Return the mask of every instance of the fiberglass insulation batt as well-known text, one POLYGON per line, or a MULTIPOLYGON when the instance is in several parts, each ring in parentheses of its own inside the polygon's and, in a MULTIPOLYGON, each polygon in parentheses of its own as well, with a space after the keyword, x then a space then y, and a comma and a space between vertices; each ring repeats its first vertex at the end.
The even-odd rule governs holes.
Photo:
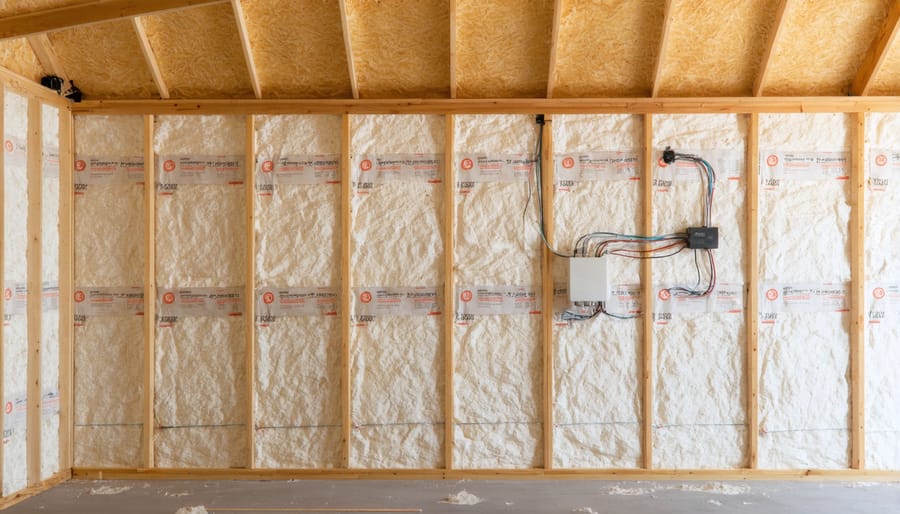
MULTIPOLYGON (((849 461, 849 403, 848 370, 849 350, 848 317, 846 313, 821 309, 817 312, 779 312, 773 323, 762 322, 759 333, 760 411, 759 468, 847 468, 849 461)), ((783 179, 778 183, 760 184, 759 229, 760 281, 779 285, 800 283, 843 284, 850 279, 848 233, 850 208, 847 202, 847 181, 832 177, 805 180, 783 179)), ((775 152, 845 152, 849 149, 848 119, 846 114, 774 114, 760 116, 760 175, 769 162, 776 163, 775 152)), ((760 293, 761 311, 766 304, 765 294, 760 293)))
MULTIPOLYGON (((454 346, 455 362, 455 443, 454 466, 461 468, 528 468, 542 465, 541 380, 541 316, 538 309, 531 313, 477 315, 456 325, 454 346)), ((528 198, 528 178, 518 180, 476 182, 467 189, 457 189, 455 268, 456 290, 480 286, 494 287, 517 286, 531 290, 540 298, 541 250, 534 205, 523 219, 523 209, 528 198)), ((537 127, 532 116, 479 115, 455 117, 455 153, 507 157, 533 154, 537 140, 537 127)), ((458 182, 466 180, 458 162, 454 162, 458 182)))
POLYGON ((900 114, 868 114, 866 167, 870 182, 866 192, 865 246, 866 252, 866 296, 869 314, 865 352, 865 429, 866 443, 865 464, 867 468, 893 470, 900 469, 900 446, 897 441, 900 430, 900 373, 896 373, 900 359, 900 273, 900 247, 897 243, 897 234, 900 229, 900 176, 897 172, 900 159, 900 114), (874 300, 881 300, 888 305, 872 306, 874 300))
MULTIPOLYGON (((75 277, 76 291, 113 287, 143 288, 144 257, 143 119, 139 116, 77 116, 75 120, 75 277), (82 175, 92 173, 95 164, 102 183, 91 183, 82 175)), ((75 465, 86 467, 136 467, 141 465, 142 402, 143 394, 143 317, 132 314, 128 316, 88 316, 75 323, 75 465)))
MULTIPOLYGON (((712 298, 702 300, 708 307, 705 312, 673 312, 670 320, 656 314, 654 328, 654 373, 653 466, 661 468, 733 468, 746 466, 745 378, 743 373, 745 358, 744 318, 742 309, 723 311, 709 303, 717 299, 717 291, 712 298)), ((719 226, 719 246, 713 251, 717 272, 717 290, 735 283, 742 296, 744 277, 744 189, 743 184, 745 155, 746 117, 737 115, 654 115, 654 173, 655 179, 653 200, 654 234, 672 233, 703 225, 703 193, 707 182, 693 163, 678 161, 671 165, 669 178, 662 174, 658 162, 664 148, 670 145, 676 152, 700 155, 716 168, 717 181, 712 210, 712 226, 719 226)), ((685 250, 674 256, 653 261, 654 293, 662 301, 658 293, 664 287, 680 286, 703 290, 707 285, 707 270, 698 280, 694 250, 685 250)), ((708 269, 705 252, 696 252, 702 270, 708 269)), ((675 303, 678 299, 674 295, 665 301, 675 303)), ((654 312, 667 308, 657 303, 654 312)))
MULTIPOLYGON (((157 329, 155 410, 158 429, 156 436, 156 462, 159 467, 198 467, 223 468, 244 466, 247 462, 246 413, 246 351, 243 317, 202 315, 179 315, 176 323, 157 329)), ((244 282, 246 253, 245 238, 245 192, 243 184, 180 183, 175 190, 161 190, 157 196, 157 283, 159 288, 189 288, 238 287, 244 282)), ((155 128, 154 149, 157 159, 195 157, 202 161, 211 157, 222 156, 229 160, 236 156, 243 163, 246 136, 244 118, 237 116, 159 116, 155 128)))
MULTIPOLYGON (((375 468, 396 467, 431 468, 443 466, 443 352, 440 316, 404 315, 378 315, 373 319, 355 323, 351 335, 351 370, 352 418, 351 467, 375 468)), ((355 288, 435 287, 442 282, 443 247, 441 234, 442 188, 450 186, 411 177, 407 174, 392 181, 371 183, 371 188, 356 187, 353 195, 351 285, 355 288)), ((420 153, 443 156, 444 138, 444 118, 432 115, 397 115, 393 116, 360 116, 351 118, 352 173, 357 183, 369 182, 361 165, 368 160, 420 153)))
MULTIPOLYGON (((259 188, 261 180, 257 180, 256 219, 256 271, 258 288, 322 288, 333 294, 340 291, 340 185, 331 174, 314 181, 307 176, 302 184, 279 180, 278 174, 290 174, 298 162, 340 160, 341 119, 337 116, 261 116, 256 119, 257 171, 257 178, 263 173, 276 174, 271 192, 259 188), (268 161, 279 163, 274 169, 260 165, 268 161)), ((327 468, 340 466, 341 448, 340 358, 341 354, 340 316, 314 314, 286 316, 257 324, 256 400, 256 463, 258 467, 327 468)), ((339 176, 339 165, 332 170, 339 176)))
MULTIPOLYGON (((632 468, 640 465, 640 381, 641 325, 640 318, 622 320, 602 315, 590 321, 559 322, 560 309, 569 308, 568 295, 559 295, 554 330, 555 383, 554 410, 554 466, 566 468, 632 468)), ((553 117, 553 147, 557 173, 563 166, 578 166, 580 162, 618 162, 615 169, 608 165, 601 173, 582 172, 582 179, 564 183, 557 174, 554 210, 555 246, 561 253, 570 254, 578 237, 589 232, 605 231, 639 234, 641 190, 640 173, 641 117, 633 115, 559 115, 553 117)), ((612 257, 616 263, 610 262, 610 284, 640 292, 640 263, 636 260, 612 257)), ((556 258, 554 269, 554 283, 568 288, 567 260, 556 258)), ((616 314, 638 315, 624 311, 616 314)), ((632 296, 633 301, 639 302, 639 296, 632 296)))
POLYGON ((24 289, 27 278, 26 249, 28 238, 26 221, 28 210, 26 161, 27 109, 28 101, 23 97, 6 91, 4 101, 4 217, 4 253, 3 286, 7 296, 13 295, 13 300, 5 303, 3 326, 4 333, 3 344, 3 432, 2 437, 3 451, 2 496, 26 488, 26 441, 27 347, 27 318, 22 307, 18 313, 12 307, 17 297, 21 297, 20 305, 24 307, 24 289))

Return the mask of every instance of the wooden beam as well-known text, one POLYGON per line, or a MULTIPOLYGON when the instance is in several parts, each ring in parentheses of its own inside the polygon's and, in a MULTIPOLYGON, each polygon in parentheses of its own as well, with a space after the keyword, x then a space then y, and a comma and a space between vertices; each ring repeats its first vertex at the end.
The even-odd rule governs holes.
POLYGON ((759 388, 758 353, 759 305, 759 262, 758 241, 759 219, 759 114, 753 112, 749 117, 746 164, 747 168, 745 188, 746 236, 746 295, 745 316, 746 362, 748 445, 748 468, 758 468, 759 416, 758 396, 759 388))
POLYGON ((884 62, 888 49, 892 48, 900 29, 900 2, 894 1, 891 8, 878 33, 868 49, 858 71, 851 85, 850 94, 860 96, 868 94, 874 78, 880 70, 884 62))
POLYGON ((60 356, 59 373, 60 401, 60 470, 70 470, 74 464, 74 337, 73 316, 74 272, 74 203, 73 198, 74 126, 71 112, 67 109, 59 109, 59 157, 60 175, 59 200, 60 204, 59 221, 59 332, 60 356))
POLYGON ((455 388, 454 384, 455 368, 454 348, 455 318, 455 272, 456 190, 456 174, 454 158, 455 140, 455 118, 452 114, 445 117, 445 132, 444 209, 443 242, 444 246, 443 295, 443 307, 445 386, 444 394, 445 398, 445 437, 444 444, 446 469, 454 469, 455 432, 455 388))
POLYGON ((256 358, 256 332, 255 328, 256 288, 256 237, 255 222, 256 218, 255 207, 256 203, 255 168, 256 143, 255 138, 255 117, 249 114, 246 119, 245 167, 246 171, 245 185, 246 237, 245 307, 244 322, 245 320, 247 396, 247 424, 248 468, 252 469, 256 467, 255 424, 256 358))
POLYGON ((865 162, 866 116, 862 113, 855 113, 851 123, 851 143, 852 147, 849 201, 851 208, 850 239, 850 265, 851 271, 850 294, 851 311, 850 328, 850 378, 851 400, 851 452, 850 467, 854 469, 865 469, 865 365, 864 361, 866 320, 865 279, 865 189, 866 185, 865 162))
POLYGON ((753 96, 758 97, 762 96, 770 65, 775 48, 778 43, 784 24, 784 19, 790 0, 780 0, 776 12, 774 20, 769 32, 766 44, 760 64, 759 72, 754 82, 753 89, 753 96))
POLYGON ((4 84, 6 90, 11 91, 15 91, 26 96, 31 96, 41 100, 44 103, 65 109, 68 109, 71 102, 67 99, 59 95, 54 91, 44 87, 30 79, 17 74, 0 65, 0 83, 4 84))
MULTIPOLYGON (((641 292, 642 346, 641 382, 642 398, 642 432, 641 441, 643 456, 643 469, 653 469, 653 340, 654 322, 653 318, 654 296, 652 259, 643 259, 641 263, 641 292)), ((653 121, 652 114, 644 114, 643 121, 642 192, 641 219, 643 235, 653 235, 653 175, 655 159, 653 148, 653 121)))
POLYGON ((28 236, 26 253, 27 263, 27 417, 26 425, 27 438, 27 486, 38 486, 41 482, 41 421, 42 387, 41 363, 42 309, 42 165, 42 131, 41 104, 37 99, 32 98, 28 99, 27 157, 27 198, 28 202, 27 227, 28 236))
POLYGON ((359 92, 353 56, 352 45, 349 22, 347 11, 347 0, 338 0, 340 11, 344 43, 349 76, 351 85, 352 94, 354 99, 359 99, 359 92))
POLYGON ((254 94, 257 99, 262 98, 262 92, 258 76, 250 42, 245 18, 242 10, 241 0, 231 0, 234 17, 235 18, 245 60, 248 70, 249 77, 254 94))
POLYGON ((543 377, 542 384, 543 430, 543 469, 553 469, 554 423, 554 414, 553 409, 554 399, 553 304, 554 294, 553 271, 553 252, 546 246, 554 244, 555 236, 553 211, 554 199, 554 171, 552 126, 552 117, 545 113, 541 145, 542 150, 541 177, 544 229, 547 245, 542 245, 541 275, 542 279, 542 331, 543 377))
POLYGON ((651 87, 651 96, 656 97, 658 96, 663 76, 662 71, 664 67, 669 37, 674 18, 672 11, 672 0, 665 0, 664 15, 658 53, 654 70, 653 83, 651 87))
POLYGON ((578 99, 566 98, 542 99, 390 99, 336 100, 124 100, 88 101, 70 105, 75 114, 179 114, 210 114, 233 115, 260 114, 530 114, 537 112, 552 112, 556 114, 641 114, 684 113, 688 114, 715 113, 797 113, 900 112, 900 97, 883 97, 879 96, 859 97, 840 96, 836 97, 763 97, 578 99))
POLYGON ((94 0, 66 6, 32 11, 21 14, 0 18, 0 40, 49 32, 136 16, 220 3, 227 0, 94 0))
POLYGON ((351 337, 351 299, 350 279, 352 243, 351 235, 352 219, 352 179, 350 144, 350 116, 346 114, 342 116, 341 149, 341 198, 340 209, 341 231, 341 384, 342 432, 342 464, 345 469, 350 467, 352 428, 351 410, 352 406, 350 341, 351 337))
POLYGON ((35 34, 27 37, 27 39, 43 69, 49 74, 56 75, 64 80, 63 91, 65 91, 68 77, 51 43, 47 34, 35 34))
POLYGON ((552 98, 555 85, 559 31, 562 6, 562 0, 555 0, 553 18, 551 30, 551 41, 547 84, 546 97, 552 98))
POLYGON ((155 241, 156 223, 156 174, 153 145, 154 133, 154 116, 145 114, 144 119, 143 150, 144 162, 144 255, 145 259, 143 285, 144 293, 144 309, 143 330, 144 348, 143 393, 143 418, 142 451, 144 467, 149 469, 155 467, 155 431, 156 425, 154 408, 155 396, 156 332, 156 245, 155 241))
POLYGON ((147 65, 160 96, 163 99, 168 99, 170 95, 166 84, 163 78, 154 52, 145 31, 144 25, 139 16, 132 19, 132 24, 147 65))
POLYGON ((457 40, 456 36, 457 28, 457 0, 449 0, 449 18, 450 34, 449 49, 450 71, 450 98, 453 99, 457 98, 457 40))

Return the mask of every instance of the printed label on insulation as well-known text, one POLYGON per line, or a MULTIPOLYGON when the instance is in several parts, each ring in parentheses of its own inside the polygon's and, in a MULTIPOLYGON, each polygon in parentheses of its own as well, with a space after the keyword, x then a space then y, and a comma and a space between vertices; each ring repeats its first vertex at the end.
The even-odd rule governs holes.
POLYGON ((770 190, 779 188, 784 180, 812 181, 817 180, 847 180, 849 176, 849 152, 783 152, 782 151, 760 151, 760 178, 765 189, 770 190))
POLYGON ((536 158, 529 154, 460 154, 457 170, 457 193, 466 194, 478 183, 495 182, 507 183, 528 181, 530 176, 534 171, 536 158))
POLYGON ((867 297, 866 298, 868 323, 871 325, 878 325, 885 322, 895 322, 900 320, 900 283, 888 284, 882 283, 866 284, 867 297))
POLYGON ((761 322, 765 324, 773 324, 777 322, 779 313, 808 313, 849 312, 849 285, 845 283, 809 283, 787 284, 763 283, 760 286, 760 314, 761 322))
POLYGON ((25 426, 27 415, 27 397, 21 396, 12 396, 4 399, 4 424, 3 422, 4 429, 9 428, 21 428, 25 426))
POLYGON ((218 156, 198 155, 180 156, 162 156, 158 157, 157 176, 157 189, 159 193, 164 194, 171 193, 177 190, 178 185, 240 185, 244 183, 245 173, 245 159, 243 155, 222 155, 218 156))
POLYGON ((441 289, 433 287, 354 287, 353 292, 352 312, 358 321, 373 321, 375 316, 432 316, 441 314, 440 301, 441 289))
POLYGON ((27 283, 5 282, 4 285, 3 307, 4 325, 7 326, 12 316, 25 315, 27 310, 27 283))
POLYGON ((27 152, 26 139, 11 135, 7 135, 4 139, 4 146, 5 158, 4 162, 6 166, 21 167, 25 167, 27 162, 27 152))
POLYGON ((143 156, 77 156, 74 165, 74 189, 76 194, 87 190, 89 185, 119 185, 142 184, 145 176, 143 156))
POLYGON ((338 305, 338 292, 330 288, 262 288, 257 291, 256 306, 256 323, 260 326, 266 326, 284 317, 317 316, 336 316, 338 305))
POLYGON ((74 293, 74 310, 76 326, 82 326, 88 317, 142 316, 144 309, 144 295, 142 287, 116 287, 94 288, 76 287, 74 293))
POLYGON ((870 191, 877 192, 884 192, 889 187, 892 176, 897 177, 900 172, 900 151, 894 151, 887 149, 873 149, 869 150, 869 173, 868 186, 870 191))
POLYGON ((42 282, 42 293, 41 304, 42 312, 50 312, 59 310, 59 286, 57 282, 42 282))
MULTIPOLYGON (((715 171, 717 188, 723 187, 736 188, 740 183, 745 163, 744 151, 737 149, 675 149, 678 153, 694 155, 708 161, 715 171)), ((696 162, 684 160, 677 160, 671 164, 667 164, 662 160, 661 151, 654 170, 653 186, 656 192, 668 192, 675 182, 697 182, 706 185, 706 173, 696 162)))
POLYGON ((743 284, 717 283, 713 293, 706 297, 687 296, 674 293, 669 289, 679 286, 674 284, 658 285, 654 287, 655 294, 654 303, 654 321, 661 326, 678 317, 674 316, 680 313, 726 313, 739 314, 743 312, 744 302, 744 288, 743 284))
POLYGON ((510 286, 496 285, 494 286, 458 286, 456 293, 456 322, 464 322, 474 319, 474 316, 493 315, 541 314, 541 301, 540 288, 531 286, 510 286))
POLYGON ((205 288, 183 289, 160 289, 157 301, 158 315, 158 325, 161 329, 173 326, 182 317, 200 316, 205 317, 238 317, 243 315, 243 288, 237 287, 235 288, 205 288))
MULTIPOLYGON (((605 305, 606 311, 612 314, 626 317, 639 316, 641 312, 641 284, 613 284, 610 289, 609 295, 605 305)), ((557 326, 575 326, 572 322, 562 319, 563 311, 568 311, 583 315, 591 315, 594 310, 594 306, 575 306, 568 297, 568 283, 557 283, 554 287, 554 321, 557 326)))
POLYGON ((59 151, 57 147, 44 148, 42 163, 42 176, 46 179, 59 179, 60 175, 60 168, 59 151))
POLYGON ((45 416, 54 416, 60 414, 60 397, 58 389, 43 392, 41 399, 41 413, 45 416))
POLYGON ((340 160, 340 155, 289 155, 276 157, 260 156, 257 161, 256 172, 256 185, 257 193, 261 196, 270 195, 279 184, 293 185, 340 184, 339 168, 340 160))
POLYGON ((440 183, 444 154, 392 154, 376 155, 366 154, 355 157, 353 161, 354 190, 359 194, 366 194, 377 184, 393 182, 417 182, 440 183))
POLYGON ((576 190, 577 183, 588 181, 613 181, 626 180, 639 181, 641 168, 639 151, 634 150, 626 151, 608 151, 559 154, 555 156, 555 173, 557 190, 561 192, 570 192, 576 190))

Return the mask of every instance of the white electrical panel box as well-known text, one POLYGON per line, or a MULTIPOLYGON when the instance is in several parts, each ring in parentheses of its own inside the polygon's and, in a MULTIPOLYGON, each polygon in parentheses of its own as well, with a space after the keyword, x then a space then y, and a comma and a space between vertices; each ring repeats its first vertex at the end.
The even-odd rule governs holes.
POLYGON ((609 295, 609 289, 607 275, 607 265, 605 257, 571 257, 569 261, 569 297, 571 302, 606 302, 609 295))

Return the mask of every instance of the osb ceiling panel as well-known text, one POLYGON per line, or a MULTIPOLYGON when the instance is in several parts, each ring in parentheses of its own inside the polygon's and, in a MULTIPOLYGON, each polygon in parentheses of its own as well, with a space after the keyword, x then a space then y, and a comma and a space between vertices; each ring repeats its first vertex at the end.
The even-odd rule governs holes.
POLYGON ((475 0, 458 0, 457 5, 456 27, 457 57, 457 98, 542 97, 546 94, 550 54, 554 2, 550 0, 511 0, 500 2, 486 2, 475 0))
POLYGON ((662 26, 664 2, 657 0, 563 0, 558 41, 557 68, 553 91, 554 97, 584 97, 649 96, 662 26))
POLYGON ((449 97, 449 3, 445 0, 346 0, 355 68, 360 98, 435 97, 449 97))
POLYGON ((763 91, 764 95, 779 96, 826 95, 845 95, 865 54, 887 13, 891 0, 856 0, 849 2, 842 0, 792 0, 787 9, 781 35, 775 47, 763 91))
POLYGON ((49 38, 67 75, 82 90, 86 99, 99 98, 147 98, 159 95, 145 62, 131 21, 127 19, 98 25, 76 28, 49 34, 49 38))
POLYGON ((750 95, 779 0, 672 0, 673 23, 670 31, 660 74, 658 96, 743 96, 750 95))
POLYGON ((351 86, 344 46, 339 3, 319 0, 243 0, 242 4, 263 94, 267 97, 284 98, 345 98, 351 96, 351 86))
POLYGON ((0 1, 0 16, 15 15, 39 10, 55 8, 85 3, 85 0, 9 0, 5 1, 0 1))
POLYGON ((253 92, 231 3, 214 5, 143 17, 144 26, 152 48, 158 60, 162 76, 173 98, 207 97, 214 98, 253 97, 253 92))
POLYGON ((25 38, 20 38, 0 41, 0 65, 22 76, 38 82, 45 72, 41 64, 38 60, 31 46, 25 38))

